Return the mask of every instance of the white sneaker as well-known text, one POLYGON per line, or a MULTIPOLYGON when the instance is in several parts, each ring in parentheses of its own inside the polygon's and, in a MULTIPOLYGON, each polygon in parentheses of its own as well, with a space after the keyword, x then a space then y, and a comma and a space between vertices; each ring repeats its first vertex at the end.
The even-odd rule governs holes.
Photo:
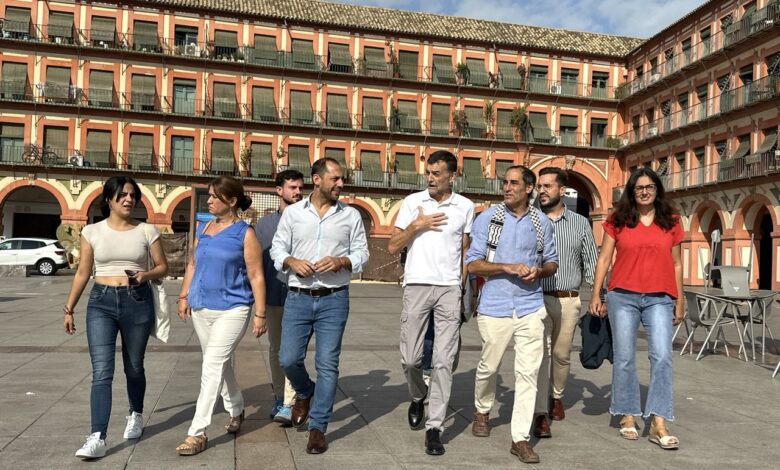
POLYGON ((84 445, 75 453, 75 456, 84 459, 92 459, 104 457, 106 453, 106 445, 105 440, 100 438, 100 432, 96 432, 86 437, 84 445))
POLYGON ((141 437, 143 430, 143 415, 136 412, 132 412, 131 415, 126 417, 127 421, 126 427, 124 433, 124 439, 137 439, 141 437))

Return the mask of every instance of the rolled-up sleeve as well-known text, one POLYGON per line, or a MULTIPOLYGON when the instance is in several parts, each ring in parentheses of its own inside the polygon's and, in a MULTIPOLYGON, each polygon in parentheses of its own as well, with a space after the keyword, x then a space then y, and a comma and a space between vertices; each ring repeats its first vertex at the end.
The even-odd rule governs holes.
POLYGON ((470 234, 471 238, 471 242, 465 258, 465 264, 467 265, 474 261, 486 259, 487 245, 487 234, 488 224, 491 218, 492 210, 485 210, 479 215, 473 223, 470 234))
POLYGON ((272 241, 270 251, 270 256, 274 263, 274 267, 278 272, 283 273, 287 271, 283 268, 283 263, 285 259, 291 256, 292 246, 292 234, 290 213, 292 212, 289 208, 283 212, 275 234, 272 241))
POLYGON ((352 220, 352 224, 350 238, 349 252, 348 257, 351 263, 353 273, 361 273, 369 258, 369 253, 364 225, 359 213, 355 210, 355 214, 352 220))
POLYGON ((547 217, 542 218, 544 236, 543 237, 544 244, 543 259, 543 263, 553 262, 557 265, 560 265, 554 238, 552 224, 547 217))

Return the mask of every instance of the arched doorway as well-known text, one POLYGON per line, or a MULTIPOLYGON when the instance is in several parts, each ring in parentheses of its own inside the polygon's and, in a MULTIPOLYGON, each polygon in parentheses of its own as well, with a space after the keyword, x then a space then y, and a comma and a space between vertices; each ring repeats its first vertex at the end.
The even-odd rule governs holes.
POLYGON ((569 185, 567 189, 567 194, 564 199, 564 203, 568 209, 581 215, 590 220, 590 213, 594 207, 594 203, 592 191, 583 179, 582 175, 570 170, 569 172, 569 185))
POLYGON ((35 237, 56 239, 56 229, 61 223, 62 208, 59 202, 51 192, 38 186, 26 186, 13 190, 0 206, 0 214, 2 222, 2 230, 0 234, 6 237, 35 237))
POLYGON ((171 220, 171 228, 174 233, 185 233, 189 231, 190 225, 190 208, 191 210, 192 197, 186 197, 177 204, 172 213, 171 220))
MULTIPOLYGON (((87 223, 90 224, 102 221, 105 217, 101 214, 100 204, 102 195, 95 198, 91 204, 87 213, 87 223)), ((134 219, 144 222, 146 222, 148 218, 148 213, 144 204, 140 201, 134 209, 131 215, 134 219)))

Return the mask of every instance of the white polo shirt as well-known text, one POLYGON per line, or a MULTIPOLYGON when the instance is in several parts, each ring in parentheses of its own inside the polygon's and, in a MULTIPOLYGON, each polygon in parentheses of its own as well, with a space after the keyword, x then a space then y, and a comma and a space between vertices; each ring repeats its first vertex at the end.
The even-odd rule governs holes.
POLYGON ((432 198, 427 189, 407 196, 403 201, 395 223, 396 228, 405 230, 418 215, 418 208, 422 208, 425 215, 442 212, 447 216, 446 224, 439 227, 442 231, 426 230, 418 233, 410 241, 405 265, 404 284, 425 284, 441 286, 459 285, 461 281, 461 257, 463 236, 470 233, 474 216, 474 204, 468 199, 458 194, 452 193, 450 197, 441 203, 432 198))

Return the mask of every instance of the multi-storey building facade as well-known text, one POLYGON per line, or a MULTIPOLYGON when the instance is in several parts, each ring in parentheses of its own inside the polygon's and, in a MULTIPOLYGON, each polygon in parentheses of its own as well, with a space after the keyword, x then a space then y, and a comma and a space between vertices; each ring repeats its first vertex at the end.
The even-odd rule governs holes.
POLYGON ((96 202, 102 180, 111 174, 132 173, 143 185, 143 206, 137 215, 171 231, 188 230, 194 189, 217 174, 238 174, 257 195, 257 211, 273 206, 272 176, 285 167, 305 168, 322 156, 337 158, 349 171, 345 200, 360 209, 370 230, 377 267, 389 261, 380 254, 403 195, 423 187, 424 158, 438 148, 457 154, 461 169, 456 188, 483 207, 500 197, 500 177, 507 166, 521 162, 534 168, 563 165, 571 170, 578 210, 591 218, 598 239, 602 223, 631 166, 652 164, 666 174, 674 197, 680 201, 689 237, 685 243, 687 282, 701 282, 701 260, 709 257, 707 237, 716 226, 724 231, 723 258, 735 259, 750 243, 748 232, 757 234, 754 256, 764 260, 766 239, 759 230, 765 213, 776 219, 769 164, 774 162, 771 128, 777 129, 778 92, 773 88, 772 61, 779 48, 774 5, 744 6, 733 0, 709 2, 649 40, 645 40, 305 0, 235 2, 234 6, 212 0, 121 2, 51 2, 6 0, 0 30, 0 206, 4 235, 51 231, 62 222, 77 229, 97 216, 96 202), (741 174, 761 175, 762 183, 741 181, 741 174), (733 98, 722 108, 723 89, 733 98), (745 136, 749 139, 747 153, 740 154, 745 136), (729 153, 717 153, 724 139, 729 153), (730 87, 718 87, 724 74, 730 87))

